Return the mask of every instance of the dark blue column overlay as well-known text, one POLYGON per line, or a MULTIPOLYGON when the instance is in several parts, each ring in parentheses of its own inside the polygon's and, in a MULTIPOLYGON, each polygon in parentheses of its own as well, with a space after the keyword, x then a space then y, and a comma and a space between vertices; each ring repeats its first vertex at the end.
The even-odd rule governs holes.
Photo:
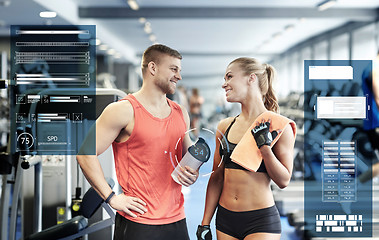
POLYGON ((305 141, 304 149, 305 155, 304 169, 305 210, 304 214, 306 225, 306 233, 314 237, 371 237, 373 232, 372 223, 372 177, 371 166, 377 161, 364 124, 371 120, 373 104, 365 86, 372 86, 372 61, 364 60, 354 60, 350 61, 340 60, 305 60, 304 66, 305 105, 304 110, 305 123, 304 127, 305 141))

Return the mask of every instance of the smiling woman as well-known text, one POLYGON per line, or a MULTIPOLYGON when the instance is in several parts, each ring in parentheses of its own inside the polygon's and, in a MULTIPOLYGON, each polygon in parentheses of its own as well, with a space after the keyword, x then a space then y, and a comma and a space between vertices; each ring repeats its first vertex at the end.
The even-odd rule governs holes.
POLYGON ((203 220, 198 229, 197 235, 199 239, 209 239, 209 237, 201 237, 205 231, 209 232, 210 222, 217 207, 216 221, 217 239, 221 240, 238 239, 250 240, 257 239, 280 239, 281 233, 281 226, 280 217, 274 201, 270 186, 271 179, 281 188, 286 187, 289 183, 292 174, 293 162, 293 153, 296 131, 295 122, 278 114, 278 104, 272 87, 272 83, 275 76, 275 71, 273 67, 267 64, 262 64, 254 58, 237 58, 228 65, 225 76, 225 81, 222 86, 226 92, 226 98, 228 102, 236 102, 241 104, 241 113, 235 117, 230 117, 220 121, 216 138, 216 149, 214 157, 214 171, 209 180, 203 220), (222 146, 228 145, 230 149, 226 150, 222 146))

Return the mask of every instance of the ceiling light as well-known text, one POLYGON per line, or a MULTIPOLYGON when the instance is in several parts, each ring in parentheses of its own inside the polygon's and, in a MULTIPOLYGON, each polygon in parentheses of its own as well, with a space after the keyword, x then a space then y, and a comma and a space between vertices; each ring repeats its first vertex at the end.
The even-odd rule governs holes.
POLYGON ((143 24, 146 22, 146 18, 142 17, 140 17, 139 20, 140 23, 143 24))
POLYGON ((146 22, 144 28, 145 33, 149 34, 153 31, 152 30, 150 22, 146 22))
POLYGON ((108 46, 104 44, 102 44, 99 46, 99 50, 103 50, 104 51, 108 49, 108 46))
POLYGON ((335 0, 326 0, 322 2, 317 5, 319 11, 323 11, 335 5, 337 1, 335 0))
POLYGON ((108 55, 113 55, 117 52, 113 49, 109 49, 107 52, 108 55))
POLYGON ((145 33, 149 34, 153 31, 152 30, 150 27, 146 27, 145 25, 144 29, 145 33))
POLYGON ((42 18, 54 18, 58 15, 57 14, 56 12, 48 11, 43 11, 45 12, 40 12, 39 16, 42 18))
POLYGON ((135 11, 139 9, 139 7, 136 1, 134 0, 128 0, 127 2, 132 10, 136 10, 135 11))
POLYGON ((155 42, 157 39, 157 38, 154 34, 150 34, 152 35, 149 35, 149 39, 151 42, 155 42))

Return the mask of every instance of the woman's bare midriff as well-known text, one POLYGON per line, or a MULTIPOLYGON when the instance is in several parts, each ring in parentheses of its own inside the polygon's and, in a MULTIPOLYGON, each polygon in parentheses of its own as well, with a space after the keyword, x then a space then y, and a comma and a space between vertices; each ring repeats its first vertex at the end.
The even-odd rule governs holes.
POLYGON ((270 207, 274 205, 274 201, 270 186, 270 178, 266 173, 245 171, 246 170, 232 169, 225 169, 224 182, 222 193, 219 202, 220 205, 229 210, 234 211, 247 211, 265 208, 270 207))

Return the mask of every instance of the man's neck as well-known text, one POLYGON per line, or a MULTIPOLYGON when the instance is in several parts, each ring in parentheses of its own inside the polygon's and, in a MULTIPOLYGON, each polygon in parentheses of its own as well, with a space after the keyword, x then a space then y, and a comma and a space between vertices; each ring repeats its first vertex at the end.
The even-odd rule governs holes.
POLYGON ((142 87, 139 91, 134 94, 133 94, 141 103, 145 105, 145 104, 154 107, 161 107, 168 106, 168 104, 166 98, 166 94, 165 94, 158 90, 150 87, 144 86, 142 86, 142 87))

